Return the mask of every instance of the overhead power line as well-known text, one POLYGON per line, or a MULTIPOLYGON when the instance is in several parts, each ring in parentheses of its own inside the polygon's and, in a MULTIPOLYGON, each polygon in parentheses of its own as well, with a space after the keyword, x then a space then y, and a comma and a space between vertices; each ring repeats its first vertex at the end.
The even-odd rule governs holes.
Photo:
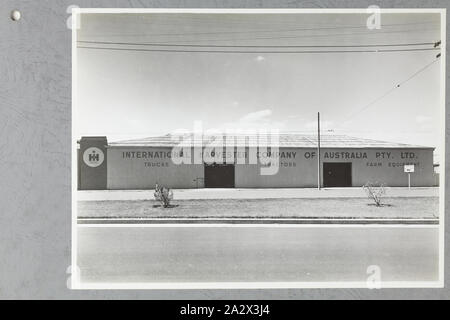
MULTIPOLYGON (((260 33, 266 33, 289 32, 303 31, 326 30, 351 29, 367 29, 367 25, 357 25, 359 26, 351 25, 340 25, 336 26, 317 27, 297 28, 280 29, 270 30, 244 30, 222 31, 201 32, 179 33, 160 33, 138 34, 110 34, 106 35, 102 34, 98 35, 92 34, 94 36, 134 36, 132 37, 149 36, 156 37, 163 36, 178 36, 205 35, 233 34, 260 33)), ((421 25, 434 24, 437 22, 431 21, 427 21, 429 22, 411 23, 387 24, 383 24, 383 28, 390 27, 404 26, 417 25, 421 25)), ((217 21, 213 26, 217 26, 217 21)), ((173 24, 165 24, 168 25, 173 26, 173 24)))
MULTIPOLYGON (((338 33, 316 34, 311 35, 311 34, 284 36, 257 37, 248 38, 236 38, 220 39, 221 38, 210 39, 182 40, 186 43, 190 42, 209 41, 230 41, 253 40, 275 40, 286 39, 315 38, 326 37, 349 36, 354 36, 359 35, 368 36, 372 36, 384 34, 392 34, 401 33, 416 32, 414 33, 421 32, 434 31, 440 28, 436 27, 438 28, 425 29, 395 30, 380 31, 362 32, 338 33)), ((179 40, 172 41, 168 41, 160 42, 166 44, 179 42, 179 40)))
POLYGON ((415 72, 410 76, 404 80, 396 84, 384 93, 360 109, 348 115, 345 120, 341 122, 342 124, 346 123, 352 118, 358 115, 389 95, 394 91, 399 88, 400 88, 405 84, 423 72, 439 60, 439 57, 436 57, 433 61, 427 64, 426 65, 415 72))
POLYGON ((133 48, 104 47, 79 46, 76 48, 87 49, 100 50, 123 51, 151 52, 162 52, 185 53, 216 53, 249 54, 313 54, 336 53, 376 53, 399 52, 429 51, 441 50, 438 48, 425 48, 403 49, 377 49, 355 50, 313 50, 291 51, 269 51, 231 50, 189 50, 167 49, 155 49, 133 48))
POLYGON ((341 48, 364 47, 394 47, 435 45, 435 42, 406 43, 390 44, 368 44, 346 45, 217 45, 195 44, 172 44, 158 43, 136 42, 123 42, 101 41, 93 41, 79 40, 78 43, 112 45, 154 46, 175 47, 217 47, 222 48, 226 47, 235 48, 341 48))

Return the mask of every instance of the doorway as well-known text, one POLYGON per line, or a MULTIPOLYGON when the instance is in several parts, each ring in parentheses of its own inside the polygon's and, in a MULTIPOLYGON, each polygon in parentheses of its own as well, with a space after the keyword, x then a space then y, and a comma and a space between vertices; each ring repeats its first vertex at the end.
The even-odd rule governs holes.
POLYGON ((235 169, 234 164, 218 164, 214 163, 212 164, 205 164, 204 168, 205 183, 204 181, 205 188, 235 188, 235 169))
POLYGON ((340 163, 325 162, 323 165, 323 183, 324 187, 352 187, 352 174, 351 176, 352 168, 352 163, 340 163))

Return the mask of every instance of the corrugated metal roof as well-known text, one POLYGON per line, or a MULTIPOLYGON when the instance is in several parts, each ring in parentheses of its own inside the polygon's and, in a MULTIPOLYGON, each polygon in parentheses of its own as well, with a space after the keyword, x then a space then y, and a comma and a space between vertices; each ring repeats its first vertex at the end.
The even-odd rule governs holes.
MULTIPOLYGON (((313 148, 317 147, 317 135, 312 135, 285 133, 275 135, 237 134, 204 135, 184 134, 185 135, 170 134, 159 136, 113 142, 108 143, 110 147, 164 147, 187 146, 219 146, 226 141, 235 146, 270 146, 284 148, 313 148)), ((433 147, 422 146, 360 138, 353 137, 345 135, 331 135, 321 135, 321 147, 324 148, 429 148, 433 149, 433 147)))

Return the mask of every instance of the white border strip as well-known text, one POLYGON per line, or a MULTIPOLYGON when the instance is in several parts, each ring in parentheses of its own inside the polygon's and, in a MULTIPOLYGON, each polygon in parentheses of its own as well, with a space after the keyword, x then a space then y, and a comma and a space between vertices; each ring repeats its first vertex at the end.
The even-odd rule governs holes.
POLYGON ((252 221, 250 220, 259 221, 328 221, 366 221, 371 223, 373 222, 382 221, 417 222, 440 221, 436 218, 411 218, 407 219, 401 218, 226 218, 228 217, 220 218, 201 218, 197 217, 173 218, 174 217, 166 218, 161 218, 157 217, 153 218, 126 218, 128 217, 114 218, 91 217, 87 218, 78 218, 79 221, 137 221, 141 222, 150 221, 181 221, 185 220, 200 221, 252 221))
MULTIPOLYGON (((370 289, 369 285, 374 285, 371 283, 369 284, 363 281, 331 282, 297 282, 292 282, 194 282, 170 283, 166 282, 162 283, 154 282, 137 283, 133 282, 113 283, 83 283, 76 289, 180 289, 184 290, 191 289, 280 289, 286 289, 303 288, 307 289, 324 288, 359 288, 370 289)), ((389 288, 441 288, 445 285, 440 281, 391 281, 383 282, 380 283, 380 289, 389 288)))
POLYGON ((79 285, 77 280, 79 277, 77 263, 77 251, 78 253, 76 225, 77 227, 77 194, 78 176, 77 153, 77 146, 75 131, 77 103, 77 61, 77 18, 78 20, 77 8, 72 8, 72 25, 71 23, 72 30, 72 107, 71 114, 72 120, 71 133, 71 158, 72 186, 71 191, 72 210, 71 247, 71 264, 66 272, 71 274, 70 285, 72 289, 79 285))
MULTIPOLYGON (((164 13, 173 14, 185 13, 192 14, 325 14, 330 13, 337 14, 341 13, 354 14, 367 14, 367 9, 365 8, 346 9, 308 8, 303 9, 295 8, 290 8, 286 9, 282 8, 267 9, 263 8, 257 9, 233 8, 222 8, 218 9, 202 8, 78 8, 76 12, 81 13, 99 13, 103 14, 112 13, 164 13)), ((380 13, 443 13, 447 9, 435 8, 409 8, 380 8, 380 13)))
POLYGON ((446 131, 446 47, 446 26, 447 28, 446 9, 441 9, 441 55, 440 59, 441 67, 441 71, 440 88, 441 98, 440 102, 441 106, 441 124, 440 149, 441 154, 439 158, 440 169, 439 172, 439 223, 440 228, 439 231, 439 277, 440 281, 444 282, 445 272, 445 267, 444 263, 445 257, 445 186, 445 178, 446 172, 445 159, 446 147, 445 143, 446 131))
POLYGON ((420 228, 424 229, 429 228, 439 228, 439 225, 429 225, 409 224, 405 225, 399 224, 369 224, 365 225, 357 224, 257 224, 259 225, 251 224, 234 224, 220 223, 216 224, 210 223, 200 223, 196 224, 190 223, 185 223, 173 224, 171 223, 155 224, 100 224, 92 223, 94 224, 78 224, 77 228, 231 228, 304 228, 420 228))
MULTIPOLYGON (((75 124, 77 104, 77 52, 76 48, 77 28, 76 22, 80 13, 154 13, 227 14, 323 14, 330 13, 337 14, 342 13, 367 14, 367 9, 225 9, 203 9, 185 8, 181 9, 133 8, 72 8, 72 15, 72 142, 72 238, 71 250, 72 266, 77 266, 77 164, 77 147, 75 139, 75 124)), ((230 282, 222 283, 218 282, 172 283, 99 283, 79 284, 77 267, 72 267, 71 285, 73 289, 261 289, 284 288, 367 288, 367 284, 363 282, 279 282, 275 283, 269 282, 230 282)), ((434 282, 408 281, 382 283, 382 288, 441 288, 444 284, 444 243, 445 239, 444 226, 445 204, 445 86, 446 36, 446 9, 433 8, 429 9, 400 9, 380 9, 380 13, 441 13, 441 82, 441 100, 442 124, 440 170, 440 191, 439 258, 439 281, 434 282)), ((135 225, 128 224, 123 227, 157 227, 157 225, 147 225, 143 224, 135 225)), ((308 225, 304 224, 297 227, 325 227, 325 225, 308 225)), ((432 228, 436 226, 404 225, 400 227, 427 227, 432 228)), ((159 226, 170 227, 175 227, 175 224, 165 224, 159 226)), ((246 225, 233 224, 229 227, 241 227, 246 225)), ((326 227, 342 227, 342 225, 333 224, 326 227)), ((345 227, 363 227, 360 225, 345 225, 345 227)), ((373 225, 372 227, 386 227, 389 225, 373 225)), ((106 227, 120 227, 120 225, 111 225, 106 227)), ((185 227, 194 227, 191 223, 185 227)), ((294 227, 291 225, 285 225, 282 227, 294 227)), ((97 225, 97 227, 104 227, 107 225, 97 225)), ((275 227, 273 225, 266 225, 265 227, 275 227)), ((85 227, 89 225, 81 225, 78 227, 85 227)), ((213 225, 209 224, 204 227, 210 227, 213 225)), ((256 227, 264 227, 262 224, 256 227)), ((221 228, 225 224, 220 224, 221 228)))

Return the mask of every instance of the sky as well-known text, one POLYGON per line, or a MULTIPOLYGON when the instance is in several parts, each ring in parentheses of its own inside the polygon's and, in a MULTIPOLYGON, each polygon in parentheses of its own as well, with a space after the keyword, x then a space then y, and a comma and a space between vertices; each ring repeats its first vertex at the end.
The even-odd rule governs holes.
POLYGON ((317 126, 317 112, 321 113, 321 126, 323 134, 344 134, 358 137, 438 147, 440 133, 440 60, 435 58, 439 51, 421 51, 321 53, 279 53, 279 51, 320 51, 380 49, 404 49, 433 48, 432 44, 440 40, 440 14, 381 14, 381 29, 369 30, 366 25, 369 14, 172 14, 82 14, 77 35, 77 98, 75 131, 77 138, 88 135, 106 135, 110 141, 166 134, 181 129, 193 131, 195 121, 201 121, 203 129, 260 129, 315 134, 317 126), (209 51, 240 51, 234 53, 209 51), (291 46, 312 46, 296 48, 291 46))

